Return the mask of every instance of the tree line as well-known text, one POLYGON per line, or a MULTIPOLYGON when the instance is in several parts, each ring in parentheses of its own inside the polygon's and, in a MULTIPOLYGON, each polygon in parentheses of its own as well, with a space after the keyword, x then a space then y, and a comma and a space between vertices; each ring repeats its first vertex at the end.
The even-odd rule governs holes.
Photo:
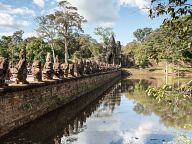
POLYGON ((152 28, 148 28, 138 29, 133 33, 136 39, 125 46, 124 53, 130 56, 137 66, 145 68, 149 63, 149 59, 155 59, 157 63, 165 59, 167 62, 176 63, 180 61, 185 62, 191 62, 192 54, 192 4, 190 0, 171 0, 165 1, 151 0, 151 6, 149 9, 149 17, 153 19, 160 16, 166 16, 162 24, 158 29, 152 30, 152 28))
MULTIPOLYGON (((84 17, 79 14, 77 8, 73 6, 67 1, 64 0, 58 3, 59 9, 53 13, 37 17, 36 20, 39 26, 35 29, 39 37, 31 37, 24 39, 22 38, 24 31, 21 30, 14 32, 12 36, 2 36, 0 39, 0 55, 9 59, 12 66, 18 61, 19 57, 19 52, 22 48, 26 48, 27 55, 27 59, 28 63, 32 63, 34 59, 38 59, 44 62, 47 52, 52 52, 52 56, 54 61, 57 54, 62 61, 66 63, 70 62, 70 60, 83 58, 86 59, 98 56, 101 52, 102 48, 102 43, 99 43, 89 35, 83 33, 82 25, 87 22, 84 17)), ((106 43, 113 32, 112 28, 104 27, 96 27, 95 30, 95 35, 100 36, 104 43, 106 43)))

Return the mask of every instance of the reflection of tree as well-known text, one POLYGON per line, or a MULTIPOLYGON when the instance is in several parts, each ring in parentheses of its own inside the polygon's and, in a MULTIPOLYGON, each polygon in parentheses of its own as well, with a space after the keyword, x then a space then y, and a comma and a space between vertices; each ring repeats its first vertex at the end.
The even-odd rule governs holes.
POLYGON ((151 113, 148 108, 147 108, 143 105, 139 103, 137 103, 134 107, 134 111, 139 114, 150 115, 151 113))
MULTIPOLYGON (((147 87, 148 87, 150 83, 145 80, 145 81, 136 80, 132 80, 132 82, 129 81, 131 80, 124 80, 122 84, 124 86, 129 86, 125 88, 128 90, 126 94, 124 90, 125 96, 136 101, 136 104, 133 110, 140 114, 148 115, 152 112, 159 116, 161 121, 165 126, 170 127, 179 128, 183 128, 187 124, 192 124, 192 104, 191 99, 186 100, 184 99, 175 99, 175 97, 169 97, 169 100, 163 100, 159 102, 155 99, 151 97, 147 96, 145 91, 147 87), (134 88, 131 91, 129 87, 134 88), (128 83, 129 85, 125 84, 128 83)), ((176 86, 176 84, 173 85, 176 86)))

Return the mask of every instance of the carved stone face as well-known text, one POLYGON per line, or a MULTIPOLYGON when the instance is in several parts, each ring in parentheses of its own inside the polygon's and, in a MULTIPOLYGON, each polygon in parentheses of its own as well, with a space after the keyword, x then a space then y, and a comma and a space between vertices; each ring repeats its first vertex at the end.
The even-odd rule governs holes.
POLYGON ((38 60, 34 61, 34 62, 32 66, 34 68, 41 68, 41 61, 38 60))

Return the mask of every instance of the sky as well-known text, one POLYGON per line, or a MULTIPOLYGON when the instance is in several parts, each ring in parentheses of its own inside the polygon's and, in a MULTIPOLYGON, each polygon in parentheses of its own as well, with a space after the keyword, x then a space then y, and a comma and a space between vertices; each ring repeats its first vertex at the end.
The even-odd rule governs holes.
MULTIPOLYGON (((107 27, 112 27, 115 33, 115 39, 121 41, 122 45, 125 45, 133 40, 134 40, 133 32, 139 28, 149 27, 154 29, 159 27, 164 19, 161 17, 153 19, 153 20, 148 17, 146 8, 150 6, 150 0, 69 0, 70 3, 78 8, 79 13, 86 18, 88 22, 82 26, 85 34, 90 34, 91 36, 99 41, 99 37, 97 37, 94 33, 95 26, 96 27, 102 26, 107 27)), ((39 16, 51 13, 57 9, 57 5, 60 0, 0 0, 0 36, 5 35, 12 35, 12 33, 19 30, 23 30, 25 32, 23 37, 37 36, 35 29, 37 28, 38 24, 35 19, 39 16)))

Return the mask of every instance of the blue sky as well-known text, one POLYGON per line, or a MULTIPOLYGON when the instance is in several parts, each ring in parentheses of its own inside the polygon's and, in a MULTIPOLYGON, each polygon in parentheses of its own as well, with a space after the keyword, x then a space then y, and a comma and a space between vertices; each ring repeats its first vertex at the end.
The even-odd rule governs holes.
MULTIPOLYGON (((164 18, 158 18, 151 20, 147 15, 147 11, 145 8, 150 6, 150 0, 93 0, 95 1, 87 0, 69 0, 72 4, 78 7, 79 13, 85 17, 88 21, 83 27, 86 34, 90 34, 93 38, 100 39, 94 35, 94 28, 100 26, 109 26, 113 28, 116 36, 116 40, 120 40, 123 45, 133 40, 134 39, 133 34, 134 31, 139 28, 150 27, 154 29, 160 26, 164 18)), ((18 30, 22 30, 25 32, 24 37, 34 36, 36 34, 35 30, 37 26, 35 19, 36 17, 41 15, 50 13, 57 9, 57 4, 59 0, 0 0, 0 36, 5 35, 11 35, 14 31, 18 30)))

